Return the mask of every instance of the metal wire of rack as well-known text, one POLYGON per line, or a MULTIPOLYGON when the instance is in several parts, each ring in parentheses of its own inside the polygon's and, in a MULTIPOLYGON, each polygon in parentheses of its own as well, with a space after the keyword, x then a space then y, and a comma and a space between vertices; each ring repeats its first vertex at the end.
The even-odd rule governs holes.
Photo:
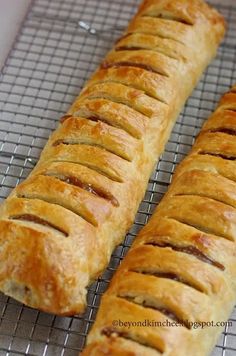
MULTIPOLYGON (((15 186, 28 175, 39 155, 51 131, 56 127, 58 119, 66 110, 82 87, 84 82, 94 70, 119 34, 110 28, 120 29, 125 26, 137 8, 139 0, 102 0, 34 0, 29 10, 0 76, 0 180, 1 184, 0 199, 4 199, 15 186), (79 20, 99 31, 97 36, 90 34, 78 25, 79 20)), ((102 276, 88 290, 88 307, 82 316, 66 317, 58 317, 40 312, 24 306, 12 299, 0 294, 0 355, 36 355, 49 356, 53 355, 74 356, 83 348, 88 331, 94 320, 101 295, 106 288, 116 268, 127 251, 135 235, 146 222, 166 190, 169 183, 176 164, 184 157, 189 150, 199 129, 204 121, 214 108, 221 94, 227 90, 236 80, 236 4, 223 5, 219 0, 210 1, 218 7, 228 21, 228 32, 226 38, 219 51, 218 57, 210 66, 179 117, 165 150, 150 180, 146 194, 137 214, 135 221, 123 244, 114 251, 110 264, 102 276)), ((222 334, 212 356, 232 356, 236 354, 236 308, 231 317, 232 327, 227 327, 222 334)))

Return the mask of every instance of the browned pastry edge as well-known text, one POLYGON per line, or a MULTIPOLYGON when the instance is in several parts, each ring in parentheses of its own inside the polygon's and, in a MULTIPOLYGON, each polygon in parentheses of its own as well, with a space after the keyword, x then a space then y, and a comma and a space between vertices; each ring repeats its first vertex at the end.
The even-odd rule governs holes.
POLYGON ((200 77, 206 66, 214 56, 225 29, 223 18, 202 0, 153 0, 144 2, 124 34, 91 78, 66 114, 61 120, 58 129, 52 134, 41 155, 39 162, 26 181, 19 185, 0 207, 0 290, 25 304, 56 314, 66 315, 82 312, 86 304, 87 287, 105 268, 115 246, 121 242, 133 221, 140 202, 143 198, 150 174, 156 161, 162 152, 178 114, 200 77))
POLYGON ((190 153, 177 168, 170 187, 148 223, 140 232, 114 276, 107 291, 103 295, 96 320, 88 337, 87 346, 82 354, 91 356, 114 355, 153 355, 177 356, 190 355, 204 356, 209 354, 223 328, 215 326, 194 328, 194 323, 212 323, 223 322, 227 320, 234 306, 236 289, 236 171, 236 85, 231 91, 223 96, 217 109, 205 123, 190 153), (146 320, 160 322, 166 319, 170 322, 183 322, 183 327, 161 325, 157 327, 149 326, 138 327, 134 325, 124 327, 124 323, 140 322, 146 320), (119 324, 113 323, 120 320, 119 324))

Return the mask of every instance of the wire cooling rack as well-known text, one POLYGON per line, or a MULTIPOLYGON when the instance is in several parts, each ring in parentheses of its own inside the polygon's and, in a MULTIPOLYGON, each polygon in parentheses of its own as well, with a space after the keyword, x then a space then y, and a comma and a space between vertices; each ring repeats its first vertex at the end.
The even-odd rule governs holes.
MULTIPOLYGON (((59 117, 64 114, 68 107, 82 87, 84 82, 94 70, 119 34, 110 30, 111 27, 124 28, 136 9, 140 0, 36 0, 32 3, 1 74, 0 85, 0 105, 1 109, 0 132, 0 180, 1 184, 0 199, 5 198, 14 187, 27 176, 32 168, 32 162, 37 159, 50 133, 57 125, 59 117), (78 26, 78 20, 100 31, 98 36, 90 34, 78 26)), ((236 80, 236 69, 235 65, 236 55, 236 3, 232 0, 231 5, 215 4, 224 15, 228 23, 228 33, 216 59, 208 69, 181 114, 163 154, 150 180, 146 194, 137 214, 134 224, 124 242, 114 252, 109 266, 101 278, 89 288, 88 301, 88 308, 83 316, 65 317, 57 317, 34 310, 0 294, 0 356, 10 355, 73 356, 82 350, 89 329, 94 320, 100 298, 116 268, 122 259, 139 229, 145 224, 168 186, 175 166, 188 152, 203 122, 214 108, 221 94, 227 90, 236 80)), ((213 353, 214 356, 236 356, 236 309, 231 317, 232 327, 228 326, 222 334, 213 353)))

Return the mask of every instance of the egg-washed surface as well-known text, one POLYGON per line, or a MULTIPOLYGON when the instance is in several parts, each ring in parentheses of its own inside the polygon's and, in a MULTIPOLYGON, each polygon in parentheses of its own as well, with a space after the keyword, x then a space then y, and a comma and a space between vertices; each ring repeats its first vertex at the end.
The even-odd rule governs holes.
MULTIPOLYGON (((58 69, 60 60, 63 54, 63 53, 67 53, 67 51, 64 44, 65 37, 63 37, 63 45, 59 46, 60 52, 57 52, 57 59, 55 59, 55 63, 52 59, 54 67, 49 67, 48 69, 50 77, 45 77, 48 79, 55 80, 56 75, 60 76, 60 85, 65 85, 66 76, 62 76, 66 73, 64 72, 71 70, 71 66, 73 65, 72 57, 70 60, 70 63, 66 62, 66 64, 67 68, 63 68, 63 70, 59 72, 58 69), (55 64, 57 65, 55 68, 55 64)), ((62 103, 62 101, 60 98, 60 103, 58 103, 52 100, 48 110, 51 110, 49 117, 54 117, 56 121, 57 119, 58 121, 58 117, 63 116, 63 114, 66 110, 66 104, 68 108, 68 106, 71 101, 72 103, 72 96, 71 98, 67 97, 67 104, 62 103), (54 111, 52 111, 58 108, 62 108, 63 105, 63 108, 59 114, 54 111), (56 108, 57 104, 59 106, 56 108)), ((60 28, 61 24, 57 22, 57 23, 53 22, 51 18, 47 22, 45 18, 44 26, 44 30, 48 28, 50 27, 48 26, 53 26, 54 30, 55 30, 53 34, 51 35, 54 42, 47 43, 47 42, 42 43, 42 38, 39 39, 38 45, 41 43, 42 48, 47 46, 50 47, 48 51, 52 50, 53 44, 55 45, 56 36, 55 33, 57 32, 58 39, 59 37, 58 33, 60 33, 60 28)), ((143 212, 138 214, 140 215, 136 218, 140 221, 140 225, 141 224, 145 221, 141 218, 147 216, 144 212, 145 210, 150 208, 150 204, 147 203, 149 202, 151 198, 155 200, 159 199, 156 194, 151 194, 153 186, 153 180, 156 182, 156 177, 153 177, 153 179, 149 188, 150 193, 151 193, 149 198, 148 196, 148 201, 146 202, 144 207, 142 206, 141 208, 143 212)), ((17 113, 17 117, 21 119, 21 120, 17 120, 22 123, 22 113, 24 112, 26 116, 27 114, 26 109, 27 109, 26 105, 32 105, 32 96, 38 93, 36 93, 31 90, 31 92, 30 93, 29 88, 24 95, 29 95, 31 99, 27 102, 25 98, 22 104, 23 105, 24 103, 23 109, 17 113)), ((76 82, 76 78, 78 84, 78 79, 80 76, 83 77, 86 75, 86 67, 83 71, 83 67, 89 66, 89 60, 85 63, 83 60, 84 57, 82 55, 81 60, 81 65, 78 73, 75 72, 73 73, 74 77, 71 84, 72 85, 76 82)), ((37 156, 36 146, 42 147, 45 141, 42 139, 47 136, 43 131, 39 132, 37 129, 38 136, 43 138, 39 138, 34 142, 32 156, 36 158, 35 153, 37 156)), ((95 53, 97 54, 103 52, 98 60, 100 63, 105 53, 105 51, 104 47, 108 45, 108 41, 103 41, 103 43, 100 39, 98 43, 99 49, 95 49, 95 53)), ((18 153, 22 153, 27 152, 23 150, 22 151, 22 147, 21 143, 25 144, 25 149, 26 150, 28 146, 26 146, 26 143, 27 144, 31 143, 30 138, 30 137, 26 135, 28 138, 23 137, 21 142, 21 139, 18 145, 18 153)), ((73 345, 72 336, 71 338, 70 336, 68 341, 66 341, 71 347, 77 349, 81 347, 80 342, 76 341, 76 343, 74 340, 74 346, 71 345, 73 345)), ((89 37, 85 39, 83 38, 84 42, 88 44, 89 43, 93 42, 93 48, 91 47, 93 51, 96 46, 97 41, 93 38, 89 37)), ((43 70, 45 65, 46 68, 46 63, 49 59, 45 57, 42 57, 42 59, 43 63, 39 62, 37 65, 39 69, 43 70)), ((57 94, 58 95, 63 95, 57 93, 57 89, 61 90, 60 89, 57 85, 56 88, 55 92, 53 92, 52 96, 53 97, 47 97, 48 93, 48 91, 45 99, 45 94, 44 96, 44 100, 48 100, 55 99, 57 94)), ((39 113, 40 108, 40 104, 41 106, 43 102, 38 99, 37 104, 35 104, 36 109, 35 107, 34 111, 31 111, 32 115, 37 114, 37 109, 39 113)), ((216 68, 215 65, 212 69, 212 83, 217 77, 218 73, 216 68)), ((163 177, 163 182, 167 182, 169 178, 169 174, 167 173, 160 172, 163 177)), ((223 84, 223 87, 218 85, 216 90, 218 93, 222 93, 226 88, 223 84)), ((204 104, 205 105, 207 109, 207 105, 212 105, 211 110, 214 105, 214 102, 210 102, 206 101, 205 103, 204 101, 201 107, 204 108, 204 104)), ((230 82, 226 83, 227 79, 229 81, 229 76, 227 70, 225 73, 224 85, 225 84, 229 85, 229 83, 230 82)), ((49 111, 46 111, 42 109, 41 113, 42 117, 48 117, 48 115, 49 111)), ((67 35, 71 30, 71 32, 75 31, 74 28, 68 26, 65 31, 67 35)), ((229 51, 228 48, 224 48, 223 52, 227 51, 227 59, 230 59, 231 53, 231 51, 229 55, 229 51)), ((126 8, 126 15, 120 15, 120 17, 125 16, 126 16, 128 21, 128 12, 130 11, 128 7, 124 8, 125 10, 126 8)), ((88 13, 90 12, 90 15, 86 14, 85 19, 87 15, 88 17, 88 21, 92 18, 91 9, 88 9, 88 13)), ((172 145, 176 145, 178 144, 172 142, 170 145, 171 150, 175 151, 175 147, 172 145)), ((51 347, 50 343, 53 343, 53 337, 52 335, 51 340, 49 343, 50 347, 48 348, 48 352, 50 352, 51 347)), ((114 11, 114 4, 110 6, 110 10, 108 11, 111 15, 112 12, 112 8, 114 11)), ((8 140, 13 142, 16 137, 17 136, 13 137, 12 134, 8 140)), ((45 36, 45 33, 38 33, 38 29, 36 29, 31 30, 36 32, 40 35, 45 36)), ((57 344, 64 344, 64 340, 60 340, 60 341, 54 343, 57 344)), ((11 149, 10 142, 7 147, 6 144, 4 148, 9 147, 9 152, 11 152, 11 149)), ((51 5, 51 13, 52 11, 52 7, 56 12, 56 8, 55 5, 51 5)), ((55 125, 55 121, 50 121, 51 127, 55 125)), ((18 64, 19 63, 13 61, 14 69, 18 64)), ((12 181, 7 181, 11 183, 8 185, 14 184, 13 179, 14 181, 14 177, 12 177, 12 181)), ((71 9, 68 7, 64 7, 64 11, 68 11, 71 9)), ((10 107, 10 103, 8 103, 6 108, 10 111, 10 107)), ((163 168, 163 164, 165 164, 165 160, 159 163, 163 168)), ((38 336, 38 339, 43 340, 43 337, 40 333, 40 336, 38 336)), ((38 7, 37 11, 38 15, 42 9, 38 7)), ((36 75, 35 79, 39 80, 43 79, 36 75)), ((34 51, 37 52, 40 48, 34 47, 34 51)), ((177 141, 179 140, 175 140, 176 136, 175 132, 173 135, 174 137, 173 141, 177 141)), ((21 169, 19 166, 19 170, 18 177, 19 177, 21 173, 21 169)), ((22 70, 21 74, 23 75, 26 74, 26 70, 23 73, 23 69, 20 70, 22 70)), ((27 168, 31 166, 26 161, 26 164, 27 168)), ((14 104, 17 100, 16 96, 13 100, 14 104)), ((76 94, 76 90, 75 87, 70 87, 74 89, 74 93, 76 94)), ((27 69, 28 71, 31 65, 27 63, 28 68, 27 69)), ((34 125, 36 121, 34 122, 33 123, 31 118, 31 125, 34 125)), ((169 164, 165 170, 167 171, 169 167, 170 168, 171 168, 169 164)), ((72 321, 75 320, 79 320, 81 319, 75 318, 72 319, 72 321)), ((40 346, 44 347, 43 342, 41 342, 40 346)), ((78 45, 74 47, 77 51, 78 49, 78 45)), ((32 17, 31 16, 30 24, 32 25, 32 17)), ((18 162, 20 167, 21 162, 22 161, 16 161, 18 162)), ((70 182, 72 177, 68 177, 66 178, 70 180, 70 182)), ((109 20, 107 20, 107 27, 109 24, 109 20)), ((180 150, 182 153, 182 146, 180 146, 180 150)), ((75 35, 78 44, 78 35, 76 37, 75 35)), ((118 258, 115 258, 115 261, 118 262, 118 258)), ((90 3, 88 3, 88 8, 92 3, 92 1, 90 5, 90 3)), ((6 80, 10 79, 10 77, 6 77, 6 80)), ((25 132, 25 134, 29 134, 29 131, 25 132)), ((162 185, 163 189, 165 189, 165 185, 162 185)), ((222 10, 226 12, 227 10, 226 9, 222 9, 222 10)), ((47 90, 50 86, 51 85, 47 85, 47 90)), ((188 126, 190 131, 191 130, 191 126, 188 126)), ((73 14, 72 18, 75 18, 75 15, 73 14)), ((117 5, 115 6, 122 6, 121 4, 117 5)), ((94 7, 94 12, 95 14, 96 10, 94 7)), ((37 24, 38 26, 39 22, 37 19, 37 24)), ((227 42, 231 38, 227 38, 227 42)), ((217 95, 213 98, 217 99, 217 95)), ((172 153, 168 153, 168 156, 172 154, 172 153)), ((23 174, 25 174, 26 170, 24 170, 23 174)), ((35 334, 35 340, 37 337, 35 332, 35 334)), ((32 341, 32 345, 36 343, 32 341)), ((34 18, 33 21, 36 21, 36 18, 34 18)), ((90 64, 90 69, 93 64, 90 64)), ((44 122, 40 119, 39 124, 40 122, 44 122)), ((14 129, 18 128, 15 125, 14 129)), ((35 82, 31 84, 38 84, 35 82)), ((189 135, 189 140, 191 140, 191 138, 189 135)), ((190 144, 188 140, 185 141, 190 144)), ((43 92, 40 92, 40 97, 42 93, 43 92)), ((129 234, 129 241, 130 239, 131 238, 129 234)), ((16 344, 14 341, 13 346, 16 344)), ((55 349, 57 349, 56 345, 55 344, 55 349)), ((130 13, 129 17, 130 19, 131 15, 130 13)), ((99 24, 97 24, 97 27, 99 27, 99 24)), ((89 57, 89 55, 87 52, 87 56, 89 57)), ((94 68, 96 64, 94 62, 94 66, 94 68)), ((194 102, 192 106, 194 106, 195 102, 194 102)), ((50 126, 45 124, 49 128, 50 126)), ((175 154, 173 151, 173 157, 175 154)), ((79 330, 83 330, 80 327, 79 330)), ((82 32, 79 31, 80 35, 82 32)), ((22 108, 21 104, 19 107, 22 108)), ((65 319, 59 319, 62 320, 67 320, 65 319)), ((227 11, 226 15, 229 13, 227 11)), ((26 40, 27 42, 28 38, 28 36, 26 40)), ((39 120, 35 118, 34 120, 35 120, 39 120)), ((91 302, 90 304, 95 304, 91 302)), ((58 345, 58 350, 60 349, 58 345)), ((85 13, 86 13, 86 9, 85 8, 85 13)), ((33 22, 34 25, 36 23, 34 22, 33 22)), ((196 106, 199 106, 198 103, 196 106)), ((9 172, 11 174, 12 172, 13 171, 9 172)), ((61 10, 61 14, 63 13, 61 10)), ((100 17, 100 21, 101 23, 101 19, 100 17)), ((63 25, 64 27, 64 23, 63 21, 63 25)), ((78 94, 78 90, 77 88, 77 92, 78 94)), ((9 102, 11 102, 11 100, 9 100, 9 102)), ((187 148, 190 146, 186 146, 187 148)), ((14 175, 14 171, 12 175, 14 175)), ((73 340, 75 339, 73 336, 73 340)), ((24 47, 20 47, 23 48, 24 50, 24 47)), ((202 88, 201 86, 200 91, 202 88)), ((15 158, 13 159, 16 159, 16 155, 15 158)), ((26 307, 23 308, 27 309, 26 307)), ((105 7, 105 5, 102 6, 105 7)), ((72 54, 75 55, 75 53, 72 54)), ((5 98, 4 95, 3 98, 5 98)), ((50 321, 47 322, 50 323, 50 321)), ((66 13, 65 16, 66 18, 66 13)), ((31 28, 32 29, 33 25, 31 28)), ((221 56, 221 51, 220 54, 221 56)), ((215 88, 214 91, 215 93, 215 88)), ((49 121, 44 121, 47 122, 49 121)), ((4 196, 4 191, 3 194, 4 196)), ((72 333, 74 336, 73 332, 72 333)), ((38 125, 38 121, 37 122, 38 125)))
POLYGON ((83 312, 86 305, 87 288, 103 271, 109 262, 113 250, 124 238, 132 224, 143 196, 154 165, 162 152, 181 109, 206 67, 214 57, 225 32, 225 23, 223 18, 214 8, 210 7, 202 0, 189 0, 167 1, 143 1, 136 15, 79 94, 60 121, 59 126, 50 136, 36 166, 28 178, 17 187, 0 207, 0 290, 26 305, 59 315, 71 315, 83 312))
POLYGON ((164 355, 209 355, 222 329, 217 324, 227 320, 235 304, 236 290, 235 280, 236 270, 235 258, 236 254, 236 141, 236 85, 223 96, 216 110, 203 126, 189 155, 177 168, 170 187, 148 223, 140 232, 113 278, 109 287, 102 298, 96 321, 88 337, 88 345, 82 354, 87 355, 164 355), (201 324, 205 327, 193 327, 201 324), (206 326, 212 322, 212 326, 206 326), (150 325, 144 322, 149 321, 150 325), (160 325, 155 325, 158 321, 160 325))

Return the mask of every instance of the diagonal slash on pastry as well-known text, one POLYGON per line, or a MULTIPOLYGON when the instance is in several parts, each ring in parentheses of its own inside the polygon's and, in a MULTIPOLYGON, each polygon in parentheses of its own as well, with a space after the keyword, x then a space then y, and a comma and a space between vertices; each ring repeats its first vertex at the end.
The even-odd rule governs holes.
POLYGON ((82 312, 86 305, 87 286, 107 267, 113 249, 121 242, 132 224, 139 205, 144 195, 153 167, 163 150, 177 117, 186 100, 200 78, 203 71, 213 58, 225 31, 224 20, 218 12, 201 0, 146 0, 141 5, 137 13, 122 36, 89 81, 62 120, 58 128, 50 137, 41 155, 40 160, 28 178, 13 191, 0 208, 0 291, 32 307, 60 315, 69 315, 82 312))

